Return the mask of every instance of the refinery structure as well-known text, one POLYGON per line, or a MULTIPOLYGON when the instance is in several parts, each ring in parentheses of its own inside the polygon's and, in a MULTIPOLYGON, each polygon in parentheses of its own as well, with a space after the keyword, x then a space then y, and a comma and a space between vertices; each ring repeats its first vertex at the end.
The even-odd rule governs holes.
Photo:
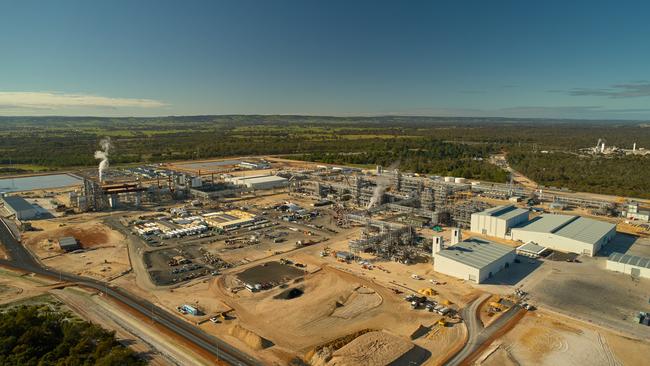
MULTIPOLYGON (((650 286, 647 281, 650 258, 650 218, 647 201, 583 194, 558 188, 523 185, 512 179, 507 183, 494 183, 457 177, 416 174, 379 166, 369 169, 295 161, 265 156, 120 167, 109 166, 111 146, 107 139, 96 154, 98 168, 69 172, 60 187, 10 192, 0 199, 0 214, 22 245, 47 266, 86 276, 113 286, 138 286, 163 311, 212 336, 224 339, 261 358, 263 364, 281 363, 276 348, 312 364, 328 364, 344 358, 343 352, 357 352, 371 358, 374 344, 391 345, 379 365, 411 357, 414 363, 454 364, 449 349, 475 350, 471 342, 463 343, 463 332, 474 332, 473 318, 466 310, 474 307, 490 333, 501 330, 504 322, 525 321, 525 313, 548 309, 591 321, 637 338, 650 329, 650 311, 641 297, 622 303, 614 300, 650 286), (584 305, 579 299, 610 294, 612 304, 584 305), (417 346, 426 353, 408 353, 417 346), (331 350, 340 341, 343 351, 331 350)), ((598 153, 610 151, 599 142, 598 153)), ((47 182, 48 175, 32 177, 47 182)))

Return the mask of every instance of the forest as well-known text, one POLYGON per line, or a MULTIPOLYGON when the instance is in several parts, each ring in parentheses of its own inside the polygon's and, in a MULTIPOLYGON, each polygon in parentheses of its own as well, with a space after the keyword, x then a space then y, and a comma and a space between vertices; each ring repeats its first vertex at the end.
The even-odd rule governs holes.
POLYGON ((13 366, 42 366, 46 365, 77 366, 135 366, 146 365, 145 361, 137 357, 133 351, 117 342, 113 332, 109 332, 93 324, 71 318, 67 314, 50 310, 48 306, 42 307, 33 305, 14 308, 0 313, 0 365, 13 366))
POLYGON ((248 155, 280 155, 299 159, 342 164, 399 166, 401 170, 427 174, 450 175, 501 182, 507 179, 502 173, 484 159, 494 152, 506 152, 516 168, 541 184, 562 186, 596 193, 647 195, 643 182, 650 182, 649 157, 590 157, 580 153, 580 149, 594 146, 601 137, 608 144, 630 149, 633 143, 650 149, 650 123, 641 121, 597 121, 494 118, 413 117, 395 116, 373 117, 341 117, 270 115, 222 115, 218 116, 186 116, 143 118, 55 117, 0 117, 0 174, 17 174, 91 166, 96 164, 93 154, 101 138, 110 137, 113 143, 110 160, 113 165, 202 159, 248 155))
POLYGON ((403 171, 423 174, 446 175, 499 182, 506 182, 508 178, 508 173, 494 165, 485 162, 489 154, 497 151, 493 147, 486 145, 477 146, 460 144, 453 144, 431 139, 422 141, 416 148, 413 143, 392 143, 384 148, 354 153, 312 153, 292 157, 296 159, 336 164, 371 166, 378 165, 385 167, 397 168, 403 171))
POLYGON ((638 156, 621 156, 615 157, 597 156, 593 157, 579 156, 575 154, 557 152, 551 153, 513 152, 508 155, 508 160, 513 168, 521 172, 538 183, 548 186, 563 187, 578 191, 644 198, 650 198, 650 158, 638 156))

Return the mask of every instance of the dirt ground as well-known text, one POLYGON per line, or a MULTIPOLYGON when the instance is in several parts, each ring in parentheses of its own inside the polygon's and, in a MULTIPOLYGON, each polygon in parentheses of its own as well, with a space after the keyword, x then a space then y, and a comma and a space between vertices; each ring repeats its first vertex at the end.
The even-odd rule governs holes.
POLYGON ((169 349, 170 347, 164 348, 146 332, 136 332, 133 326, 125 319, 129 315, 122 313, 116 314, 115 310, 111 308, 109 304, 99 299, 95 292, 72 287, 59 290, 53 290, 52 294, 64 302, 75 312, 81 317, 98 325, 105 329, 115 331, 117 339, 126 344, 136 352, 144 356, 147 360, 149 365, 156 366, 169 366, 178 364, 179 360, 195 362, 198 360, 192 358, 186 360, 187 356, 180 352, 169 349), (155 343, 163 352, 151 345, 155 343))
POLYGON ((29 275, 26 275, 6 269, 0 267, 0 304, 5 304, 35 296, 41 295, 47 293, 51 287, 52 283, 29 275))
MULTIPOLYGON (((363 334, 341 348, 335 351, 332 358, 327 364, 329 366, 345 366, 350 365, 380 366, 390 364, 400 359, 400 362, 407 362, 408 355, 414 348, 414 344, 407 339, 393 335, 384 331, 375 331, 363 334)), ((412 356, 410 358, 415 358, 414 362, 422 361, 412 356)))
POLYGON ((37 231, 24 232, 23 241, 25 245, 43 261, 46 265, 64 270, 71 273, 75 273, 101 279, 112 279, 130 269, 130 265, 124 235, 102 224, 101 219, 90 215, 80 215, 73 220, 65 219, 43 220, 32 222, 37 231), (65 236, 72 236, 76 238, 84 250, 77 253, 67 253, 59 248, 58 239, 65 236))
POLYGON ((604 269, 606 259, 602 257, 580 257, 581 263, 571 263, 555 261, 543 261, 545 263, 522 282, 523 290, 529 292, 530 300, 532 304, 559 312, 572 317, 604 326, 638 337, 650 338, 650 328, 639 324, 635 324, 631 321, 639 311, 650 311, 650 306, 648 302, 648 294, 650 290, 650 280, 642 278, 636 281, 632 280, 630 276, 604 269))
POLYGON ((515 328, 499 339, 479 358, 479 363, 490 366, 513 365, 550 365, 554 366, 575 365, 641 365, 647 363, 647 355, 650 350, 650 344, 621 336, 612 332, 561 316, 538 311, 528 313, 518 324, 515 328))
MULTIPOLYGON (((275 289, 259 293, 251 293, 244 290, 234 294, 226 287, 226 280, 218 279, 217 295, 225 303, 232 307, 239 323, 283 349, 293 350, 303 355, 318 345, 363 329, 389 330, 395 336, 409 339, 422 326, 430 330, 441 316, 421 310, 412 310, 404 300, 387 289, 368 280, 325 265, 322 269, 306 276, 304 280, 291 282, 287 288, 301 288, 302 296, 287 300, 278 295, 286 289, 275 289)), ((435 340, 419 335, 418 353, 409 357, 427 358, 440 355, 446 349, 434 346, 435 340)), ((445 333, 444 341, 450 344, 458 341, 462 332, 450 331, 445 333)), ((450 329, 463 327, 458 325, 450 329)))

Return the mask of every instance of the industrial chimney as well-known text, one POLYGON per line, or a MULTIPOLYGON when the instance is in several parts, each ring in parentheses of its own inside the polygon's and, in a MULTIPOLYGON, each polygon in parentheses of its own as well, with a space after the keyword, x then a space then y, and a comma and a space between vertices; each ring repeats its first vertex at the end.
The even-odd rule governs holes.
POLYGON ((433 238, 433 246, 432 244, 433 255, 440 252, 443 248, 444 249, 443 237, 442 236, 434 235, 433 238))
POLYGON ((457 227, 452 229, 451 238, 451 245, 453 245, 458 244, 461 240, 461 229, 457 227))

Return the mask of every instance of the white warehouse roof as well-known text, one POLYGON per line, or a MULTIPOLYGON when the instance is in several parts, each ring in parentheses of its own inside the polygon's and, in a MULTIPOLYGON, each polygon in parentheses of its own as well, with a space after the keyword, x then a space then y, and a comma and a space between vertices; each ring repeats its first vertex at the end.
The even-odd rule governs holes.
POLYGON ((261 177, 257 177, 244 180, 244 183, 247 184, 268 183, 266 182, 280 182, 287 181, 287 179, 282 177, 276 176, 263 176, 261 177))
POLYGON ((590 244, 596 244, 601 238, 609 233, 615 226, 615 224, 573 215, 552 215, 544 214, 519 227, 514 229, 518 230, 534 232, 551 233, 563 237, 590 244))
POLYGON ((608 257, 608 261, 641 267, 648 268, 650 269, 650 258, 641 257, 639 256, 631 255, 615 252, 608 257))
POLYGON ((476 215, 498 217, 507 220, 525 213, 528 213, 528 210, 520 208, 518 208, 513 205, 504 205, 491 208, 484 211, 476 213, 476 215))
POLYGON ((481 269, 491 264, 509 254, 514 252, 514 248, 504 245, 495 243, 487 240, 476 238, 470 238, 457 244, 445 248, 435 254, 469 266, 474 268, 481 269))

